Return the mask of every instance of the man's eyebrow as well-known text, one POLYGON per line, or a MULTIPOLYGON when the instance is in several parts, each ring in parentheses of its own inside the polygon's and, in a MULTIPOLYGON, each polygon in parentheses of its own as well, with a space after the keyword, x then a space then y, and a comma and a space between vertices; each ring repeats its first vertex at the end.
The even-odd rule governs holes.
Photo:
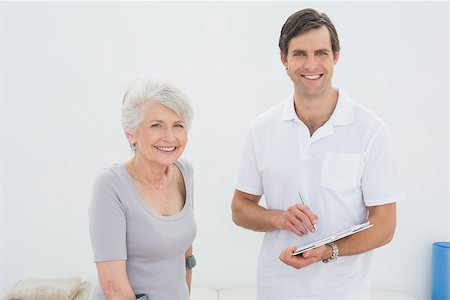
MULTIPOLYGON (((319 49, 313 51, 315 52, 332 52, 328 49, 326 48, 323 48, 319 49)), ((299 49, 295 49, 291 51, 293 52, 291 53, 306 53, 306 51, 304 50, 299 49)))

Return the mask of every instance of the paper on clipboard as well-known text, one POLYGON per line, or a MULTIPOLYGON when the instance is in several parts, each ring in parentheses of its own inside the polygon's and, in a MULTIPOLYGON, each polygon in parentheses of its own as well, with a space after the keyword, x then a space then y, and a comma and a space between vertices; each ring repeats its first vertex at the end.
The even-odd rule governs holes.
POLYGON ((348 236, 366 229, 371 227, 374 225, 369 223, 371 222, 366 222, 366 223, 355 225, 351 227, 320 240, 303 246, 298 248, 294 251, 292 255, 295 256, 300 254, 306 251, 311 250, 324 245, 331 242, 341 239, 348 236))

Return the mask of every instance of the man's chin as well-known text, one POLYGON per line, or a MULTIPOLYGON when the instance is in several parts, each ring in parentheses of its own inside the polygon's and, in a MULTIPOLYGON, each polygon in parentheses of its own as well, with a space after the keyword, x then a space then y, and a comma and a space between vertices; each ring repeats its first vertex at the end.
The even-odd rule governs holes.
POLYGON ((305 88, 304 86, 300 86, 297 90, 299 95, 300 95, 307 98, 317 98, 323 95, 324 93, 324 89, 322 88, 305 88))

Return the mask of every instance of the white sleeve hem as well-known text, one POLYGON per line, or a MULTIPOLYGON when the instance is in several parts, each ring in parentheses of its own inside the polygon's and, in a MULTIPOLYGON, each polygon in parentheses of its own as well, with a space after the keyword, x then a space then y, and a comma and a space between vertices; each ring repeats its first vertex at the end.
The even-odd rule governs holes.
POLYGON ((402 194, 398 194, 393 196, 389 196, 381 198, 373 199, 370 200, 364 199, 365 205, 369 207, 370 206, 385 205, 383 204, 395 203, 404 199, 405 195, 403 192, 402 194))
POLYGON ((242 192, 254 195, 261 196, 263 195, 263 191, 254 188, 250 188, 246 186, 241 185, 235 182, 234 184, 234 188, 242 192))

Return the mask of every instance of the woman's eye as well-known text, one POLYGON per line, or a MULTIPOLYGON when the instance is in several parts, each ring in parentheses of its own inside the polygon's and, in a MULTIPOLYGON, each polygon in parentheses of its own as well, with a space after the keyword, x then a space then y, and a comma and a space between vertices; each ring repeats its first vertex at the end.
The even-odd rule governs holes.
POLYGON ((184 128, 184 125, 182 124, 179 124, 175 125, 175 127, 184 128))
POLYGON ((152 124, 151 127, 153 128, 157 128, 162 126, 159 124, 152 124))

